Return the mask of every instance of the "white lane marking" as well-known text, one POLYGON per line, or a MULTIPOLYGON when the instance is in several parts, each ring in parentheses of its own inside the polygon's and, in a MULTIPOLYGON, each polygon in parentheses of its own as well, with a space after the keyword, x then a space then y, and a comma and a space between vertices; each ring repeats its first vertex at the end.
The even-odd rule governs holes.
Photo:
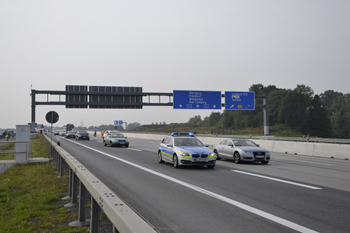
POLYGON ((284 180, 279 179, 266 176, 259 175, 251 173, 241 171, 237 170, 231 170, 234 172, 240 173, 253 176, 262 178, 271 180, 285 183, 294 185, 303 187, 316 190, 323 189, 318 187, 306 185, 300 183, 292 182, 284 180))
POLYGON ((313 162, 309 161, 301 160, 288 159, 279 157, 273 157, 273 159, 277 158, 276 159, 286 160, 300 162, 311 163, 315 164, 326 165, 331 166, 332 164, 325 163, 313 162))
POLYGON ((309 233, 316 233, 318 232, 300 225, 268 213, 255 208, 236 201, 215 193, 199 187, 182 181, 169 176, 141 166, 120 158, 110 155, 106 153, 90 147, 84 145, 74 141, 70 141, 91 150, 97 152, 113 159, 115 159, 135 167, 155 175, 163 178, 191 189, 204 194, 232 205, 267 219, 268 220, 273 221, 284 226, 295 230, 300 232, 309 233))
POLYGON ((143 151, 138 149, 132 148, 128 148, 130 150, 141 151, 143 151))

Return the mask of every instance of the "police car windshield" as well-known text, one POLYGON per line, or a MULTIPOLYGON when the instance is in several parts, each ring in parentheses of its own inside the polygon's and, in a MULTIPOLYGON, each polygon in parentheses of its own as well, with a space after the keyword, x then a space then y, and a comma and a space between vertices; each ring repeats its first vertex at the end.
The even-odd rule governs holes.
POLYGON ((201 141, 195 138, 175 138, 175 146, 181 146, 179 147, 188 146, 192 146, 190 147, 197 146, 202 147, 204 146, 201 141))
POLYGON ((111 135, 111 138, 124 138, 124 135, 120 134, 115 134, 111 135))

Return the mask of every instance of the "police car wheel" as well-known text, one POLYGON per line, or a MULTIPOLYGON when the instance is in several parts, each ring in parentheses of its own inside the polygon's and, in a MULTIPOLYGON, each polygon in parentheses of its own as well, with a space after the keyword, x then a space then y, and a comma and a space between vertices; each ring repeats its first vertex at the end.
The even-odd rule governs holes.
POLYGON ((219 156, 219 154, 217 150, 214 150, 214 152, 217 158, 215 159, 220 160, 221 158, 219 156))
POLYGON ((173 157, 173 164, 174 168, 178 168, 179 167, 178 160, 177 156, 175 154, 173 157))
POLYGON ((164 159, 163 161, 161 153, 159 150, 158 155, 158 162, 160 163, 164 163, 164 159))

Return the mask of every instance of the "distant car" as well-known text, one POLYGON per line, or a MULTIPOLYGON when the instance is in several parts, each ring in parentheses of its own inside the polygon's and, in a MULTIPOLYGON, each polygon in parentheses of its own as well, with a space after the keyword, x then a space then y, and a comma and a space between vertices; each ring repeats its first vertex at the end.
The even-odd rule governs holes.
POLYGON ((270 160, 270 154, 268 150, 263 148, 259 148, 259 144, 255 144, 253 141, 246 139, 240 139, 228 138, 223 140, 218 144, 214 145, 214 151, 218 159, 223 158, 233 159, 236 164, 240 163, 244 161, 255 162, 260 162, 267 165, 270 160))
POLYGON ((175 132, 170 136, 165 137, 161 142, 158 148, 158 162, 161 163, 167 162, 172 163, 175 168, 182 166, 189 166, 193 165, 206 166, 209 168, 214 168, 216 164, 216 154, 205 145, 191 133, 181 134, 175 132))
POLYGON ((126 137, 122 134, 118 132, 119 133, 115 133, 109 134, 105 137, 104 142, 104 146, 106 146, 108 145, 112 147, 115 146, 123 146, 128 147, 129 145, 129 140, 127 140, 127 137, 126 137))
POLYGON ((84 130, 79 130, 81 131, 77 131, 75 135, 75 140, 88 140, 90 139, 89 134, 88 132, 84 130))
POLYGON ((66 136, 64 137, 69 138, 75 138, 75 135, 77 131, 67 131, 66 134, 66 136))
POLYGON ((115 130, 106 130, 103 136, 103 142, 105 142, 105 139, 108 135, 120 133, 119 131, 115 130))
POLYGON ((61 136, 66 136, 66 131, 59 131, 58 135, 61 136))

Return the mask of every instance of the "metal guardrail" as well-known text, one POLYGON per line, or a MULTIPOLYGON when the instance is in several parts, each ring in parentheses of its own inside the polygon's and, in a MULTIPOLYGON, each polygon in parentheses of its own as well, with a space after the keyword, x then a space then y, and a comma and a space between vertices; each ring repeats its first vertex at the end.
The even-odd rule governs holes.
POLYGON ((69 207, 74 206, 78 199, 78 188, 79 190, 79 207, 78 220, 70 223, 70 226, 90 226, 90 232, 95 233, 99 232, 99 214, 102 209, 113 225, 113 232, 128 233, 153 233, 157 232, 155 229, 131 208, 125 203, 111 190, 82 165, 82 164, 71 155, 55 143, 51 143, 51 139, 44 134, 47 144, 51 146, 50 152, 57 165, 57 169, 62 178, 64 174, 63 163, 65 162, 69 167, 69 187, 68 196, 62 199, 70 199, 71 203, 66 204, 65 207, 69 207), (91 194, 91 220, 87 220, 85 215, 86 201, 86 190, 91 194))

